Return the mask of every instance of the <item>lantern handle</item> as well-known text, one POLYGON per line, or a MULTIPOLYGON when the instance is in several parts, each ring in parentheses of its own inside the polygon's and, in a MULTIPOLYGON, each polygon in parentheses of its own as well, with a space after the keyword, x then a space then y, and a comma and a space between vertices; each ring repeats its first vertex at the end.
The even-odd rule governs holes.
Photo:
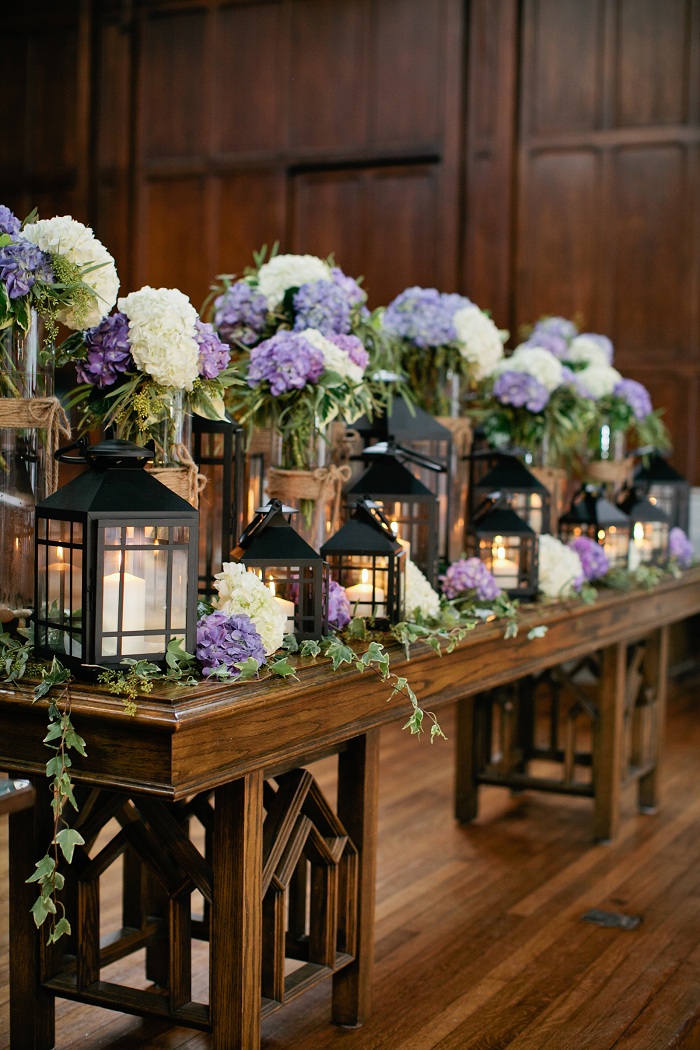
POLYGON ((54 457, 57 461, 70 464, 85 464, 89 461, 84 453, 88 446, 88 441, 84 436, 71 443, 71 444, 58 448, 54 453, 54 457), (70 456, 66 454, 76 449, 80 449, 83 453, 78 456, 70 456))
POLYGON ((256 533, 266 525, 266 524, 273 516, 282 511, 283 505, 279 499, 274 498, 269 500, 267 506, 255 512, 255 516, 239 537, 238 542, 231 555, 234 559, 240 558, 242 552, 246 550, 256 533))

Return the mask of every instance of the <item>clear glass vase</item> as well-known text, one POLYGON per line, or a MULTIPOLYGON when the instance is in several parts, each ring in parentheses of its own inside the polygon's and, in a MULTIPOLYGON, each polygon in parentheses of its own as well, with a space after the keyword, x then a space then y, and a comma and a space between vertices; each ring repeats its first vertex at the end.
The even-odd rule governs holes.
POLYGON ((152 441, 155 453, 151 465, 157 467, 177 467, 188 461, 191 454, 192 438, 192 417, 188 410, 185 391, 172 389, 164 392, 159 398, 159 409, 153 417, 144 421, 132 415, 125 414, 115 422, 113 429, 116 438, 131 440, 140 445, 145 445, 152 441))
MULTIPOLYGON (((49 494, 44 434, 40 429, 19 425, 0 427, 0 548, 3 560, 0 576, 0 606, 25 615, 32 609, 34 598, 34 531, 35 505, 49 494)), ((29 329, 25 332, 15 325, 0 331, 0 397, 19 406, 19 399, 52 397, 54 392, 54 363, 53 348, 45 346, 43 325, 35 311, 31 311, 29 329)))

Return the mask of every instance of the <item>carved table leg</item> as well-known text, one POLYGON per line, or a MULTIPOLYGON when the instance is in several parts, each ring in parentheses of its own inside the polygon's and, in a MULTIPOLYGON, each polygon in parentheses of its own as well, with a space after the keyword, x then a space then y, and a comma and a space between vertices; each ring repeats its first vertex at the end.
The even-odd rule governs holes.
POLYGON ((212 1045, 215 1050, 260 1050, 262 903, 263 772, 255 772, 216 789, 215 796, 213 851, 214 884, 210 940, 210 1001, 212 1028, 212 1045))
POLYGON ((53 825, 48 797, 45 791, 39 793, 36 805, 32 808, 9 814, 9 952, 11 961, 10 974, 10 1050, 49 1050, 55 1043, 54 1025, 55 1011, 55 997, 42 988, 41 981, 45 950, 46 930, 38 933, 30 910, 38 894, 37 883, 27 884, 25 880, 34 872, 36 862, 44 855, 53 832, 53 825))
POLYGON ((638 804, 641 811, 653 812, 658 804, 658 787, 659 769, 665 726, 668 670, 669 629, 666 625, 648 638, 645 651, 644 664, 644 679, 655 695, 656 714, 654 723, 655 731, 651 744, 653 751, 653 768, 639 779, 638 788, 638 804))
POLYGON ((456 742, 455 755, 455 817, 461 823, 467 823, 475 819, 478 814, 478 784, 476 779, 475 742, 475 730, 477 697, 468 697, 457 700, 456 742))
POLYGON ((615 836, 618 830, 623 759, 622 752, 624 718, 625 712, 627 647, 626 643, 619 643, 603 650, 599 694, 599 721, 594 743, 594 838, 599 841, 611 841, 615 836))
POLYGON ((338 767, 338 817, 358 850, 359 857, 357 944, 354 961, 333 976, 332 1020, 337 1024, 354 1027, 362 1025, 370 1014, 374 943, 374 913, 377 841, 379 730, 375 729, 350 741, 346 750, 340 753, 338 767))

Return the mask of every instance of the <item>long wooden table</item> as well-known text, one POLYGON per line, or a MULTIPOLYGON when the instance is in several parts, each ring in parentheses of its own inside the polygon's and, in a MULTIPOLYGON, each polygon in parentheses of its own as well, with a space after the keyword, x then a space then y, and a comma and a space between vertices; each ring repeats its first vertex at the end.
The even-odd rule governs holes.
MULTIPOLYGON (((74 934, 48 949, 29 916, 36 886, 25 882, 51 837, 51 816, 41 779, 35 808, 10 814, 10 876, 11 1050, 45 1050, 53 1045, 55 995, 145 1015, 154 1015, 211 1032, 216 1050, 252 1050, 259 1046, 261 1018, 323 978, 333 979, 333 1021, 358 1026, 370 1013, 378 785, 378 732, 381 725, 407 717, 406 704, 387 700, 388 688, 371 672, 332 672, 326 662, 301 661, 297 681, 274 678, 238 685, 216 683, 164 689, 139 700, 136 716, 126 716, 120 699, 95 686, 72 686, 72 720, 87 742, 88 758, 76 758, 73 773, 80 795, 79 827, 88 847, 75 853, 65 896, 74 934), (99 938, 99 875, 120 857, 124 867, 123 925, 107 943, 99 938), (107 979, 102 968, 145 946, 150 989, 128 989, 107 979), (209 1004, 192 1001, 189 943, 196 936, 210 941, 209 1004), (318 757, 338 755, 337 801, 331 807, 305 767, 318 757), (203 895, 204 915, 193 918, 189 900, 195 888, 203 895), (188 827, 196 820, 204 829, 204 847, 196 848, 188 827), (115 822, 119 830, 95 854, 94 841, 115 822), (296 960, 294 972, 284 970, 290 957, 296 960)), ((624 748, 625 726, 642 682, 643 704, 654 707, 653 731, 645 743, 645 762, 636 766, 641 808, 655 807, 664 710, 668 625, 700 612, 700 570, 693 569, 648 591, 602 592, 592 607, 577 600, 526 609, 516 638, 505 640, 503 622, 482 623, 451 653, 439 657, 427 646, 415 645, 408 663, 400 646, 391 647, 391 669, 407 676, 425 709, 460 701, 456 754, 456 816, 464 821, 474 816, 479 782, 540 786, 517 762, 500 777, 479 764, 471 721, 476 699, 495 689, 597 653, 601 654, 600 688, 596 704, 592 764, 593 835, 598 839, 612 839, 617 829, 621 788, 627 768, 624 748), (650 636, 645 656, 630 661, 630 644, 650 636), (547 626, 543 637, 527 639, 534 626, 547 626)), ((42 743, 46 721, 45 701, 32 705, 30 688, 0 687, 0 769, 43 779, 47 753, 42 743)), ((543 778, 544 790, 557 790, 557 784, 543 778)), ((571 777, 561 781, 561 790, 572 790, 571 777)))

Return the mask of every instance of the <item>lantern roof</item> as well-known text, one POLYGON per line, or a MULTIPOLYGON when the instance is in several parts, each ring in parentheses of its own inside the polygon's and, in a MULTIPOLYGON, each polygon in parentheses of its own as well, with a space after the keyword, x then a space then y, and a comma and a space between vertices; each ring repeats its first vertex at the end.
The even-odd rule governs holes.
POLYGON ((606 528, 612 526, 620 527, 629 525, 629 518, 627 514, 601 494, 599 490, 593 486, 586 486, 574 495, 570 509, 559 518, 560 524, 584 525, 594 525, 606 528))
POLYGON ((257 510, 254 518, 245 529, 231 555, 233 559, 241 562, 256 560, 292 564, 304 561, 318 561, 322 560, 317 551, 306 542, 284 516, 293 509, 283 506, 279 500, 272 498, 266 506, 257 510))
POLYGON ((392 400, 390 411, 371 420, 365 415, 352 424, 352 428, 364 437, 393 438, 399 441, 452 441, 451 431, 419 406, 409 402, 401 394, 395 394, 392 400))
POLYGON ((657 522, 670 524, 669 517, 663 509, 649 500, 646 496, 641 496, 633 486, 619 502, 618 506, 627 514, 632 522, 657 522))
POLYGON ((527 535, 536 536, 534 530, 514 511, 510 508, 502 498, 492 498, 484 501, 475 510, 469 526, 470 530, 477 533, 493 533, 499 535, 527 535))
POLYGON ((513 455, 499 453, 495 464, 477 483, 475 487, 481 491, 494 492, 506 491, 523 492, 534 492, 549 495, 548 490, 522 462, 513 455))
MULTIPOLYGON (((370 494, 376 498, 387 497, 393 498, 410 497, 419 500, 437 501, 435 494, 404 466, 390 450, 372 454, 370 463, 360 477, 345 489, 346 496, 350 498, 370 494)), ((364 455, 371 451, 366 449, 364 455)))
POLYGON ((634 481, 647 485, 654 484, 678 484, 688 485, 688 480, 670 464, 666 458, 658 454, 654 454, 649 459, 646 465, 642 463, 634 470, 634 481))
POLYGON ((357 502, 351 517, 343 526, 325 542, 321 548, 321 555, 340 553, 358 554, 396 555, 402 548, 392 531, 387 519, 375 503, 368 497, 357 502))

